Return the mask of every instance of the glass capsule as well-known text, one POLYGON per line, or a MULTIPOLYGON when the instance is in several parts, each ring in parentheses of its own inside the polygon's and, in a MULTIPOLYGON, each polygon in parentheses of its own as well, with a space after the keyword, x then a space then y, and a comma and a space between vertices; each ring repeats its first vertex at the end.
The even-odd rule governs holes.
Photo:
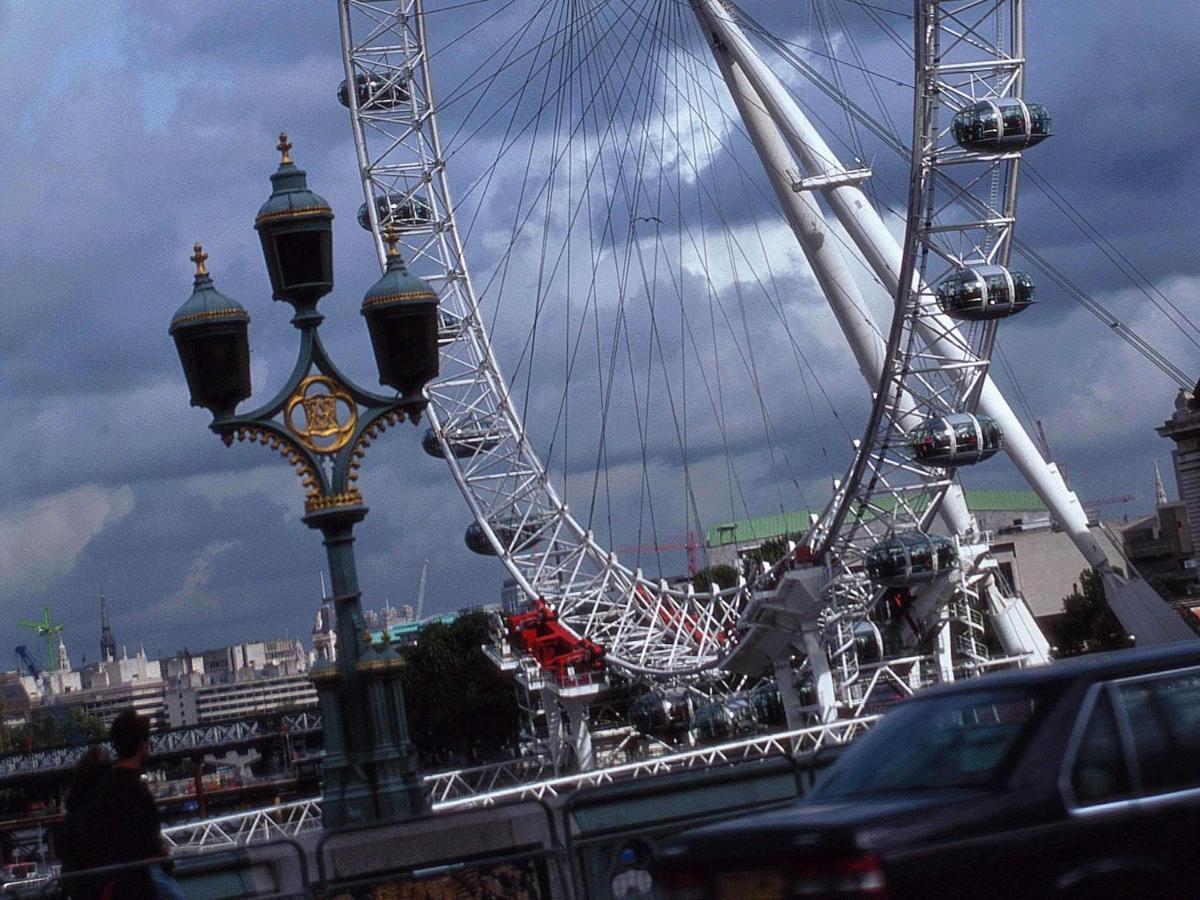
POLYGON ((992 265, 981 265, 962 269, 938 282, 934 292, 939 306, 943 312, 955 319, 974 321, 981 321, 1003 318, 1021 312, 1034 301, 1034 283, 1027 274, 992 265))
POLYGON ((964 413, 957 413, 928 419, 911 430, 907 436, 906 445, 913 460, 923 465, 950 468, 973 464, 987 459, 1003 448, 1003 433, 999 425, 989 417, 964 413))
POLYGON ((913 531, 894 536, 878 543, 865 553, 864 564, 867 575, 872 581, 883 586, 900 588, 932 581, 952 568, 956 560, 956 552, 953 542, 944 536, 913 531))
POLYGON ((959 111, 953 118, 951 128, 955 141, 966 150, 986 153, 991 152, 998 153, 1023 149, 1037 144, 1052 134, 1052 119, 1041 104, 1028 103, 1018 98, 1006 97, 979 101, 959 111))

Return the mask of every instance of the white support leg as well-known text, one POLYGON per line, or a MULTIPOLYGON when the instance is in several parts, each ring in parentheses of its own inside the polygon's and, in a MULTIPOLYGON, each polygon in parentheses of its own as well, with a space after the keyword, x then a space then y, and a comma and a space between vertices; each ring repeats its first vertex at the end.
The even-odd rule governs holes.
MULTIPOLYGON (((845 168, 784 87, 754 49, 742 31, 717 0, 692 0, 692 5, 706 30, 717 37, 732 59, 739 64, 790 148, 795 152, 808 175, 827 178, 832 185, 821 190, 831 208, 880 281, 894 295, 898 286, 901 257, 901 247, 858 185, 847 182, 845 168)), ((1016 465, 1093 567, 1102 571, 1110 568, 1104 552, 1088 530, 1086 514, 1053 465, 1045 463, 1029 435, 989 376, 982 386, 978 409, 998 423, 1005 435, 1005 448, 1016 465)), ((943 316, 922 319, 920 328, 934 334, 945 334, 954 328, 943 316)), ((937 350, 951 358, 962 353, 956 343, 943 338, 935 343, 937 350)))
POLYGON ((833 676, 827 655, 818 634, 806 630, 803 634, 803 643, 810 667, 819 710, 819 716, 822 723, 832 722, 838 718, 838 705, 833 676))
POLYGON ((561 710, 558 703, 557 695, 548 688, 543 688, 540 693, 548 732, 547 739, 549 744, 555 775, 562 774, 565 741, 561 710))
POLYGON ((774 661, 774 673, 775 681, 780 693, 784 709, 787 730, 792 731, 802 728, 806 724, 802 710, 803 705, 800 701, 797 680, 790 659, 774 661))
POLYGON ((1006 655, 1014 656, 1025 655, 1029 664, 1038 665, 1050 662, 1051 658, 1049 644, 1038 627, 1028 606, 1017 597, 1007 597, 998 587, 994 579, 989 577, 985 590, 987 599, 989 618, 1006 655))
POLYGON ((947 684, 954 682, 953 643, 949 618, 943 606, 943 612, 936 639, 936 654, 940 683, 947 684))
MULTIPOLYGON (((744 117, 749 109, 757 119, 768 121, 771 129, 757 128, 783 147, 773 158, 789 158, 788 147, 795 153, 808 177, 823 185, 818 188, 876 276, 894 297, 898 287, 902 248, 857 184, 860 179, 846 169, 718 0, 689 0, 712 45, 744 117), (754 97, 759 102, 747 103, 745 97, 754 97), (742 86, 732 89, 739 78, 742 86)), ((990 376, 984 377, 977 408, 1001 426, 1008 455, 1089 564, 1102 575, 1109 604, 1125 628, 1144 645, 1195 637, 1141 578, 1123 579, 1116 575, 1102 547, 1090 531, 1087 516, 1075 494, 1067 486, 1056 465, 1045 459, 990 376)), ((963 345, 944 336, 954 332, 953 323, 946 316, 928 316, 917 322, 925 337, 938 352, 950 359, 963 356, 963 345)), ((961 535, 969 530, 970 518, 959 485, 948 490, 941 512, 952 531, 961 535)), ((764 142, 755 138, 775 190, 788 210, 796 209, 781 194, 792 192, 790 183, 781 184, 780 177, 787 167, 764 156, 764 142)), ((845 311, 856 318, 841 323, 847 332, 879 334, 860 300, 845 311)), ((789 217, 804 247, 803 233, 824 237, 824 230, 805 232, 790 210, 789 217)), ((851 339, 861 369, 865 362, 856 343, 851 339)))
POLYGON ((591 771, 596 768, 596 761, 588 721, 588 704, 584 701, 572 698, 567 701, 566 710, 570 731, 570 737, 576 760, 577 770, 581 772, 591 771))

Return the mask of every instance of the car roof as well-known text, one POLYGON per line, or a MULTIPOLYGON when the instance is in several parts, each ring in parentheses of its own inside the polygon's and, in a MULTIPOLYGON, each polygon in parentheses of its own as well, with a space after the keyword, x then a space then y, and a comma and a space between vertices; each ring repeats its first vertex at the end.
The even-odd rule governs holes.
POLYGON ((1181 666, 1200 665, 1200 638, 1147 647, 1091 654, 1060 660, 1049 665, 1006 670, 951 684, 934 687, 922 692, 920 697, 1003 687, 1025 687, 1041 684, 1063 683, 1076 680, 1104 680, 1173 669, 1181 666))

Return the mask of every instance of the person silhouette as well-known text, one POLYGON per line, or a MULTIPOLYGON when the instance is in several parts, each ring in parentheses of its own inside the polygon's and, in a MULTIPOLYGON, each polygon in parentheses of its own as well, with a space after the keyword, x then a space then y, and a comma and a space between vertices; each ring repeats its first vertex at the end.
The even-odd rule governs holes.
MULTIPOLYGON (((95 867, 168 857, 161 835, 161 825, 156 802, 140 776, 150 753, 150 721, 130 707, 119 714, 111 725, 110 738, 117 757, 114 765, 101 781, 86 816, 87 838, 90 842, 89 863, 95 867)), ((132 900, 152 900, 161 897, 178 893, 178 887, 159 865, 116 875, 105 887, 111 897, 132 900)))

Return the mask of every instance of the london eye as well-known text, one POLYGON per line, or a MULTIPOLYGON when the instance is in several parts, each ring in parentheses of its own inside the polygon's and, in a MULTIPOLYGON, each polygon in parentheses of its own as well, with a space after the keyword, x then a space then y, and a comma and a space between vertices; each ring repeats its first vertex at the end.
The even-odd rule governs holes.
POLYGON ((1016 234, 1021 163, 1054 133, 1049 100, 1027 95, 1023 0, 920 0, 882 4, 825 2, 763 13, 719 0, 510 0, 435 4, 412 0, 339 0, 345 78, 337 98, 349 110, 365 199, 357 217, 384 261, 384 231, 395 230, 407 265, 439 293, 441 373, 431 386, 426 452, 444 459, 465 500, 464 542, 475 552, 496 557, 571 645, 557 676, 576 679, 603 666, 634 677, 677 679, 711 669, 809 679, 816 695, 808 710, 822 719, 861 706, 881 676, 903 686, 961 677, 994 665, 1047 662, 1050 651, 1023 602, 1002 579, 967 505, 959 474, 1005 452, 1090 563, 1105 574, 1118 616, 1147 640, 1177 633, 1137 584, 1113 574, 1076 497, 1041 454, 988 372, 999 328, 1039 299, 1036 250, 1024 254, 1016 234), (780 552, 724 571, 708 559, 685 579, 667 580, 672 552, 717 522, 801 507, 811 514, 780 552))

